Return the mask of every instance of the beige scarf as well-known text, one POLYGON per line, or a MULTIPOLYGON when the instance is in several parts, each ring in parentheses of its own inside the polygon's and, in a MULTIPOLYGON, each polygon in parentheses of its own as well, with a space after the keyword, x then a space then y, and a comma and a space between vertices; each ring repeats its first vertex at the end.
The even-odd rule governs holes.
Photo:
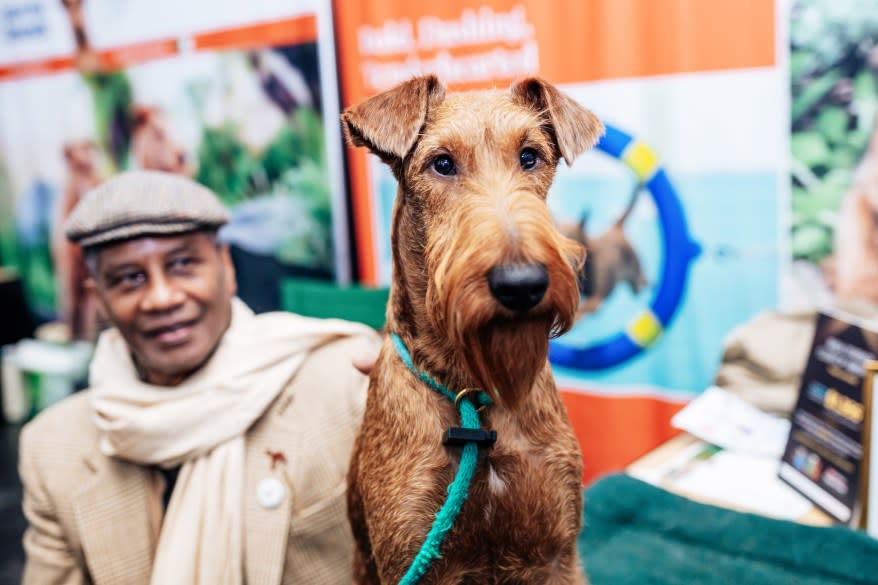
POLYGON ((126 343, 115 328, 107 331, 100 336, 90 370, 94 418, 100 433, 102 453, 144 465, 169 468, 182 465, 161 529, 151 580, 152 585, 239 585, 243 582, 242 501, 244 458, 244 435, 269 406, 302 365, 311 350, 337 337, 371 333, 365 326, 338 320, 317 320, 284 313, 269 313, 256 316, 241 300, 234 299, 231 324, 210 362, 181 384, 173 388, 154 386, 140 381, 126 343))

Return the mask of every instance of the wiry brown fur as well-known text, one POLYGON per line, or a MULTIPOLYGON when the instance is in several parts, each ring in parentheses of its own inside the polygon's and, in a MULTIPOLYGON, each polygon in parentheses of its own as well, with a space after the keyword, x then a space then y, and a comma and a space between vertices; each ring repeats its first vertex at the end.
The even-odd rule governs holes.
MULTIPOLYGON (((495 446, 482 450, 470 494, 436 561, 421 582, 425 584, 583 584, 575 544, 581 521, 581 456, 546 360, 549 337, 567 330, 573 322, 579 298, 576 277, 584 256, 582 247, 556 232, 544 201, 560 157, 571 160, 595 143, 603 129, 599 119, 543 81, 530 78, 509 90, 447 95, 435 76, 417 78, 345 111, 342 117, 350 141, 368 147, 391 166, 399 182, 392 227, 393 273, 387 328, 400 334, 418 366, 453 389, 475 387, 487 390, 496 402, 482 413, 483 427, 499 432, 495 446), (513 313, 492 298, 486 276, 491 267, 511 263, 543 263, 549 272, 549 288, 540 303, 526 313, 513 313), (452 156, 458 171, 455 176, 442 176, 431 165, 441 154, 452 156), (541 158, 533 170, 522 170, 518 157, 523 148, 534 148, 541 158)), ((349 474, 349 515, 357 544, 354 581, 361 584, 398 583, 416 554, 442 504, 459 462, 459 449, 442 446, 441 437, 446 428, 459 425, 453 405, 417 380, 404 366, 387 339, 372 374, 364 421, 355 446, 349 474)))

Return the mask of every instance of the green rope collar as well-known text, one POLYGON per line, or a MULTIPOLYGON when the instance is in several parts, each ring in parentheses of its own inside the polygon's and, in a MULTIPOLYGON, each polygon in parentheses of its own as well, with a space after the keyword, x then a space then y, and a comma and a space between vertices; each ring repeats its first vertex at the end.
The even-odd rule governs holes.
MULTIPOLYGON (((445 537, 450 530, 468 495, 468 491, 476 468, 479 444, 492 444, 496 439, 496 432, 482 430, 478 410, 471 400, 462 399, 466 391, 456 394, 425 372, 416 367, 406 346, 397 333, 391 333, 391 338, 397 353, 404 364, 414 375, 432 389, 445 397, 456 405, 460 414, 462 428, 449 428, 444 437, 444 445, 463 445, 460 462, 455 478, 448 488, 446 500, 437 514, 426 539, 399 585, 415 585, 423 576, 434 560, 440 557, 440 549, 445 537)), ((485 392, 477 391, 475 398, 480 407, 489 405, 493 402, 485 392)))

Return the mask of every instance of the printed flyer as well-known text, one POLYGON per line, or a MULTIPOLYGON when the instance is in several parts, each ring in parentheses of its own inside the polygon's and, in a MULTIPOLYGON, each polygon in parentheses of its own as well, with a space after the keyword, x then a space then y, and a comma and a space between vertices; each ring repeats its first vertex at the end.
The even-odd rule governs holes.
POLYGON ((842 523, 856 521, 863 452, 863 433, 865 414, 862 388, 865 375, 864 363, 878 356, 878 332, 871 331, 839 315, 820 314, 812 347, 802 381, 798 401, 793 412, 791 429, 779 472, 779 477, 842 523))

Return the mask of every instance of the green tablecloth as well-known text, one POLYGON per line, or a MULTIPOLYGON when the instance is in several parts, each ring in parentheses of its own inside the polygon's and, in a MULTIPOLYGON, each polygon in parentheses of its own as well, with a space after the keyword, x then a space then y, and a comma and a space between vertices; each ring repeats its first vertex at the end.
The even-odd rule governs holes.
POLYGON ((586 570, 593 585, 665 585, 720 584, 738 585, 753 584, 789 585, 846 584, 878 584, 878 541, 846 528, 818 528, 741 513, 693 502, 624 475, 615 475, 603 479, 588 489, 585 495, 585 525, 579 543, 586 570))

